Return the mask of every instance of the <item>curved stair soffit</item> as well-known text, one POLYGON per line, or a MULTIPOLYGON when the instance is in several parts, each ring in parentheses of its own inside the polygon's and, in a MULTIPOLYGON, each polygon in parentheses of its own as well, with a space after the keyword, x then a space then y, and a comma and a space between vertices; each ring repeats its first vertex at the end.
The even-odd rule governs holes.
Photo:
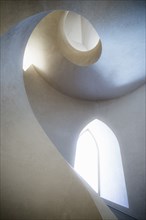
POLYGON ((24 57, 24 71, 31 65, 33 65, 37 71, 46 80, 55 88, 64 94, 78 98, 92 100, 116 98, 126 94, 134 90, 145 83, 145 69, 143 51, 143 40, 141 43, 137 42, 137 50, 133 56, 133 45, 131 41, 135 42, 140 35, 137 35, 131 39, 132 38, 123 39, 123 42, 118 43, 118 39, 122 31, 125 31, 120 27, 116 26, 118 30, 115 35, 108 39, 108 30, 101 31, 99 27, 99 32, 101 36, 104 36, 103 43, 96 31, 88 20, 77 13, 69 11, 58 10, 50 13, 41 20, 33 31, 26 46, 24 57))

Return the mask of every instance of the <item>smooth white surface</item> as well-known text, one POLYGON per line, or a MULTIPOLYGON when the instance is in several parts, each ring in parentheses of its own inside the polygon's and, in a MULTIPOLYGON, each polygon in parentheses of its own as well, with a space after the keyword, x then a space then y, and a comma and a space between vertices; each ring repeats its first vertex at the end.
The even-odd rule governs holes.
POLYGON ((72 62, 78 65, 88 65, 95 62, 100 57, 101 49, 100 43, 100 39, 98 35, 90 23, 85 18, 78 14, 73 12, 61 11, 56 11, 50 14, 39 23, 32 33, 30 37, 26 46, 23 61, 23 70, 25 71, 31 66, 29 65, 34 65, 43 76, 48 79, 47 75, 52 72, 60 71, 56 67, 55 61, 59 63, 63 62, 70 69, 71 64, 70 64, 65 60, 68 59, 72 62), (57 26, 59 26, 59 30, 57 32, 57 26), (58 40, 56 39, 59 35, 58 40), (61 48, 61 51, 58 49, 61 48), (66 59, 63 56, 65 55, 66 59))
POLYGON ((29 104, 26 92, 24 86, 22 66, 23 55, 26 42, 28 39, 29 35, 36 24, 46 14, 44 13, 27 19, 12 29, 8 34, 4 35, 2 39, 1 50, 2 54, 1 61, 2 67, 1 71, 2 77, 2 115, 1 126, 2 130, 1 137, 1 218, 4 219, 20 220, 33 219, 37 220, 44 219, 49 220, 63 219, 61 220, 73 219, 103 219, 98 210, 97 206, 87 190, 74 171, 63 158, 59 153, 49 138, 45 133, 36 119, 29 104))
MULTIPOLYGON (((88 16, 84 13, 82 14, 60 10, 54 12, 45 17, 37 26, 30 37, 27 47, 29 51, 30 57, 35 58, 33 64, 38 72, 56 89, 61 92, 70 96, 83 99, 90 100, 108 99, 118 97, 127 94, 145 83, 145 33, 145 28, 144 9, 141 2, 138 7, 136 3, 122 1, 117 3, 111 1, 105 16, 99 17, 100 13, 96 13, 90 23, 94 26, 102 41, 102 46, 100 39, 97 45, 92 50, 82 51, 75 49, 68 41, 64 32, 64 24, 72 19, 67 20, 67 15, 74 18, 70 27, 68 23, 68 31, 72 30, 72 35, 75 40, 74 43, 83 49, 85 49, 84 45, 87 45, 95 35, 90 31, 86 29, 91 26, 87 24, 86 19, 81 19, 82 15, 88 16), (77 29, 74 28, 77 21, 77 29), (82 36, 83 36, 82 43, 81 42, 82 36)), ((99 12, 105 9, 108 2, 104 1, 99 8, 98 3, 94 3, 99 12)), ((96 38, 92 41, 96 42, 96 38)))
MULTIPOLYGON (((41 127, 39 123, 36 119, 30 106, 24 85, 24 80, 22 67, 23 55, 26 43, 32 30, 35 26, 46 13, 41 13, 41 14, 31 17, 23 21, 4 35, 1 40, 2 64, 2 118, 1 123, 2 131, 1 135, 2 139, 1 144, 1 215, 2 219, 24 220, 29 219, 36 219, 34 220, 47 219, 53 220, 60 219, 64 220, 73 219, 97 219, 101 220, 106 218, 103 211, 98 209, 98 205, 104 209, 108 216, 116 220, 117 219, 105 204, 100 199, 95 202, 96 198, 90 194, 90 188, 89 190, 70 166, 59 153, 54 145, 41 127), (9 59, 9 63, 5 61, 9 59)), ((33 73, 33 65, 29 69, 33 73)))
POLYGON ((99 42, 99 37, 97 33, 93 27, 92 24, 89 23, 89 21, 80 15, 76 13, 72 12, 67 12, 64 24, 64 29, 65 35, 68 41, 75 49, 83 51, 87 51, 93 49, 99 42))
POLYGON ((100 190, 100 196, 105 199, 110 201, 116 204, 129 208, 127 193, 127 190, 125 182, 125 178, 123 170, 122 160, 120 151, 120 147, 118 141, 116 137, 112 131, 106 124, 99 120, 95 119, 86 126, 81 133, 78 140, 75 158, 75 163, 74 168, 89 184, 98 194, 98 186, 100 190), (99 150, 99 155, 97 154, 99 150), (99 186, 97 185, 99 181, 99 186))
POLYGON ((98 193, 98 174, 99 170, 98 163, 98 152, 96 144, 94 140, 88 131, 85 131, 81 134, 80 135, 77 144, 76 154, 75 159, 74 168, 76 171, 76 172, 80 174, 94 190, 98 193))
MULTIPOLYGON (((85 17, 91 22, 98 32, 102 40, 103 45, 102 58, 102 64, 86 69, 79 73, 78 67, 73 71, 66 71, 66 68, 60 72, 50 75, 54 77, 53 82, 60 91, 76 97, 94 99, 112 97, 118 96, 142 85, 145 74, 145 1, 91 1, 73 1, 36 1, 14 1, 2 1, 1 20, 1 31, 6 31, 10 27, 25 18, 35 14, 42 10, 57 9, 73 10, 85 17), (91 72, 93 78, 91 79, 91 72)), ((86 102, 77 100, 64 96, 50 87, 37 73, 33 72, 25 77, 27 91, 31 105, 36 117, 39 121, 44 130, 67 160, 73 165, 76 142, 80 131, 87 124, 95 118, 99 118, 109 125, 116 134, 120 144, 124 170, 130 206, 129 210, 114 206, 138 219, 145 219, 145 136, 145 87, 143 86, 132 93, 119 99, 111 100, 104 102, 86 102)), ((13 85, 10 89, 10 93, 15 96, 13 85)), ((8 76, 13 78, 12 67, 8 76)), ((10 55, 11 62, 14 55, 16 51, 10 55)), ((64 64, 59 62, 60 71, 64 64)), ((9 101, 2 98, 2 103, 9 101)), ((8 132, 9 126, 5 126, 8 132)), ((21 123, 20 116, 18 122, 21 123)), ((15 38, 13 43, 16 43, 15 38)), ((12 99, 9 100, 12 104, 12 99)))
POLYGON ((59 151, 68 162, 73 166, 75 157, 76 147, 78 137, 82 129, 90 122, 94 119, 97 118, 108 124, 117 136, 119 142, 127 190, 129 203, 129 209, 110 202, 106 201, 107 204, 127 214, 136 218, 143 218, 145 215, 145 88, 144 86, 132 93, 119 99, 102 102, 90 102, 73 99, 58 92, 50 86, 48 84, 33 68, 31 71, 25 73, 24 77, 26 89, 31 106, 36 117, 44 130, 53 142, 59 151))

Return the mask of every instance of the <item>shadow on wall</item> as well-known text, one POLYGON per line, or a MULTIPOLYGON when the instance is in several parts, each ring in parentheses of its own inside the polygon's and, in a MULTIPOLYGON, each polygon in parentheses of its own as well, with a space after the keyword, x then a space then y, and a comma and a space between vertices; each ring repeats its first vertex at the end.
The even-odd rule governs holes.
MULTIPOLYGON (((77 13, 69 11, 57 10, 47 15, 37 26, 32 33, 26 47, 24 57, 24 71, 32 64, 44 79, 50 83, 54 88, 67 95, 78 98, 89 100, 109 99, 119 97, 128 93, 134 90, 145 83, 145 60, 143 55, 144 53, 144 31, 143 25, 137 25, 137 18, 132 19, 138 30, 134 34, 125 28, 125 20, 122 20, 122 26, 118 26, 113 22, 114 26, 112 28, 114 32, 114 35, 109 36, 109 29, 104 30, 99 27, 98 31, 103 39, 100 39, 95 29, 89 21, 77 13)), ((129 20, 129 13, 125 19, 129 20)))

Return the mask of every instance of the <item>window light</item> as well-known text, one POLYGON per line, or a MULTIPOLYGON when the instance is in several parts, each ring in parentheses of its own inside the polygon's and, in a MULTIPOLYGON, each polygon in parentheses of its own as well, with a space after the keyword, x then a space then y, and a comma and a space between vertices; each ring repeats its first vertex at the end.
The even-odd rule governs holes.
POLYGON ((110 128, 103 122, 96 119, 87 125, 82 131, 79 136, 77 144, 74 168, 88 183, 101 197, 112 202, 128 208, 129 207, 126 187, 121 155, 120 151, 120 147, 118 141, 116 137, 110 128))

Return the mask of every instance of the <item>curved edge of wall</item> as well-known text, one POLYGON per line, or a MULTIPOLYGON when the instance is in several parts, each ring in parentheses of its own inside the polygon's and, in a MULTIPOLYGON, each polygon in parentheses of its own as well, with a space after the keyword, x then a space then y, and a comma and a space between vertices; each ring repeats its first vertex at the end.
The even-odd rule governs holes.
MULTIPOLYGON (((65 17, 65 12, 61 10, 57 10, 47 15, 44 19, 43 18, 31 35, 26 50, 27 52, 26 59, 30 57, 30 63, 32 63, 36 69, 43 77, 46 80, 57 90, 62 93, 75 98, 86 100, 103 100, 117 98, 134 91, 145 83, 145 78, 143 74, 136 77, 137 74, 136 69, 138 68, 136 60, 132 58, 133 68, 136 70, 131 72, 131 66, 127 65, 128 59, 125 63, 125 57, 131 57, 129 53, 124 51, 129 50, 132 54, 133 49, 132 45, 128 50, 127 44, 128 46, 130 42, 126 38, 122 45, 122 50, 125 56, 121 56, 118 55, 121 50, 117 41, 124 31, 116 28, 117 33, 114 38, 109 38, 107 28, 105 32, 98 31, 101 33, 102 46, 100 41, 94 49, 85 52, 74 49, 68 42, 64 29, 65 17), (102 49, 102 54, 98 62, 92 64, 100 55, 102 49), (109 59, 110 51, 112 51, 113 60, 109 59), (115 40, 118 44, 113 44, 115 40), (93 65, 84 65, 89 63, 93 65), (115 45, 113 48, 112 45, 115 45)), ((140 72, 144 73, 144 56, 141 60, 142 63, 140 72)), ((139 49, 138 54, 141 54, 139 49)))
POLYGON ((24 49, 29 36, 32 30, 45 14, 45 13, 29 18, 19 24, 9 32, 2 37, 1 46, 1 51, 2 57, 1 61, 2 79, 1 83, 2 99, 2 110, 1 112, 2 116, 1 125, 3 129, 1 133, 2 137, 1 156, 1 203, 2 211, 1 215, 3 219, 45 219, 102 219, 101 215, 93 198, 89 192, 83 185, 75 173, 61 156, 44 132, 35 117, 29 104, 24 86, 22 66, 24 49))

